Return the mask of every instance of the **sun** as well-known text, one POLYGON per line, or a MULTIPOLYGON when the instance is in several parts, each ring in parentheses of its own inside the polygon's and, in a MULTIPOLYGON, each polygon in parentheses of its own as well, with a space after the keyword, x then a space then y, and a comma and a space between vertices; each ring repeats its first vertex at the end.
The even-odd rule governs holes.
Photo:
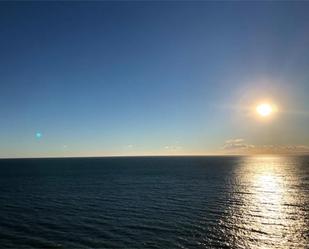
POLYGON ((265 103, 263 103, 258 105, 257 104, 256 109, 257 112, 260 116, 265 117, 270 116, 275 110, 275 109, 271 104, 265 103))

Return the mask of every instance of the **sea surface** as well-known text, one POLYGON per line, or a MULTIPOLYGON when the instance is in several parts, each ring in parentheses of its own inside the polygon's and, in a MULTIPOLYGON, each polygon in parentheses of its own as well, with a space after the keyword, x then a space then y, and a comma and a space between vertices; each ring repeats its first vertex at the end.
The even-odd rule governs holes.
POLYGON ((309 248, 309 157, 254 156, 256 157, 158 157, 31 159, 0 160, 0 248, 161 248, 309 248))

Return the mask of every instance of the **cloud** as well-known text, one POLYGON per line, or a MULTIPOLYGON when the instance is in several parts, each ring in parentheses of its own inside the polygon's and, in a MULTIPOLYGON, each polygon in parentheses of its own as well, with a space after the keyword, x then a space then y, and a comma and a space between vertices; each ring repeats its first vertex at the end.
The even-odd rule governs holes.
POLYGON ((309 154, 309 146, 305 145, 256 145, 245 142, 245 140, 241 138, 234 138, 236 139, 232 139, 226 140, 224 144, 221 149, 225 151, 227 153, 238 154, 236 153, 243 154, 267 154, 272 153, 277 154, 275 153, 282 154, 309 154))
POLYGON ((266 151, 271 151, 281 153, 297 153, 295 154, 301 153, 308 154, 309 152, 309 146, 303 145, 264 145, 260 148, 266 151))
POLYGON ((167 145, 163 147, 165 148, 163 149, 173 151, 177 151, 182 149, 182 146, 178 145, 167 145))
POLYGON ((240 150, 252 148, 256 147, 254 145, 245 143, 244 139, 240 138, 235 138, 237 139, 232 139, 226 140, 222 148, 225 150, 229 150, 242 149, 240 150))

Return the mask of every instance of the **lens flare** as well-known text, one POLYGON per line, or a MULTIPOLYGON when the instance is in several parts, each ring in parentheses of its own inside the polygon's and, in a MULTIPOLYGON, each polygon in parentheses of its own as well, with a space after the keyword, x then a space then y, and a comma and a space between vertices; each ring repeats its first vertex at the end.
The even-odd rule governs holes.
POLYGON ((36 136, 37 139, 40 139, 42 137, 42 133, 40 132, 36 132, 35 136, 36 136))

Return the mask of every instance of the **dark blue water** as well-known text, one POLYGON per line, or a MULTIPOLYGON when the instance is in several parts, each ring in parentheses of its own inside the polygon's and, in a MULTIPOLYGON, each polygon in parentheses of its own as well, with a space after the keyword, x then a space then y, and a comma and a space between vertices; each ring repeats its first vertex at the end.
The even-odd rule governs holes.
POLYGON ((308 248, 309 242, 309 157, 168 157, 144 158, 32 159, 0 160, 0 248, 6 248, 308 248))

